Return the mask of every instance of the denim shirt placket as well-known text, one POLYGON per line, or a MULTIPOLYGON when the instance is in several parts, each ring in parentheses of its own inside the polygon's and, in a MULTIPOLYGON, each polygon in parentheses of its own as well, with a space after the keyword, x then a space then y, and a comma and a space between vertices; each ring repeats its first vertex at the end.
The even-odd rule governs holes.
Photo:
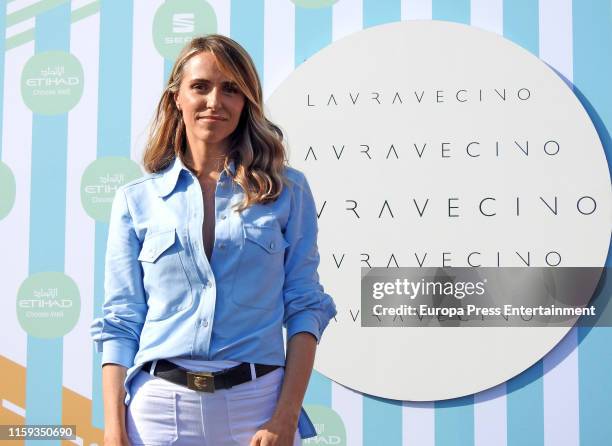
POLYGON ((231 201, 231 194, 227 197, 228 179, 226 172, 222 172, 215 188, 215 238, 210 263, 204 249, 202 230, 204 221, 204 214, 203 195, 200 184, 196 176, 187 169, 183 169, 191 178, 192 182, 188 187, 188 207, 191 220, 189 233, 192 255, 192 263, 200 279, 196 299, 199 313, 198 324, 207 321, 208 330, 195 330, 192 348, 192 354, 200 355, 205 352, 207 356, 210 349, 212 327, 211 323, 215 310, 217 287, 212 265, 218 257, 222 259, 228 244, 229 238, 225 236, 230 234, 229 222, 227 216, 227 208, 231 201), (202 344, 206 347, 203 351, 197 348, 202 344), (226 215, 225 219, 218 219, 219 215, 226 215), (203 335, 207 336, 203 340, 199 338, 203 335))

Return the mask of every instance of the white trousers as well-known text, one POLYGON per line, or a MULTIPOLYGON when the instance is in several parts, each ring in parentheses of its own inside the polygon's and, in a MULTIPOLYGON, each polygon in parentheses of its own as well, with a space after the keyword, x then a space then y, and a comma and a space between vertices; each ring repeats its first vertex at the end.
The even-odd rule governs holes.
MULTIPOLYGON (((248 446, 252 437, 261 425, 270 419, 274 411, 280 392, 284 375, 284 368, 280 367, 254 380, 226 389, 217 390, 212 393, 199 392, 151 375, 141 370, 132 380, 132 396, 126 411, 126 428, 131 445, 163 446, 167 445, 186 446, 248 446)), ((301 439, 297 430, 294 436, 293 446, 301 446, 301 439)))

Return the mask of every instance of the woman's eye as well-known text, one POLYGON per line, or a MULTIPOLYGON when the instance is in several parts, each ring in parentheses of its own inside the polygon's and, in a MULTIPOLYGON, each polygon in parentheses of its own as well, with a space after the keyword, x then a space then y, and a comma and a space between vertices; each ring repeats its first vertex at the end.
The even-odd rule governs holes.
POLYGON ((233 93, 239 92, 238 91, 237 87, 232 85, 228 85, 227 87, 226 85, 226 91, 233 93))

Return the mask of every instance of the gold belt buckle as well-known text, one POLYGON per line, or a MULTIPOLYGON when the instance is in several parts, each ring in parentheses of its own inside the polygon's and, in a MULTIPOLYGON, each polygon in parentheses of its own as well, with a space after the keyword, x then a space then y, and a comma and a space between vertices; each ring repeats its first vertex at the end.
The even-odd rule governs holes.
POLYGON ((187 384, 190 389, 200 391, 211 393, 215 391, 214 381, 214 377, 212 372, 191 372, 187 371, 187 384))

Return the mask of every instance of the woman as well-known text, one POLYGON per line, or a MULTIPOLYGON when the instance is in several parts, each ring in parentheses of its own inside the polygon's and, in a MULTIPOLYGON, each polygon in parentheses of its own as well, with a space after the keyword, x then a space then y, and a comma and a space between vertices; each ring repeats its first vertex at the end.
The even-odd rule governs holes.
POLYGON ((192 40, 179 54, 158 107, 144 155, 144 166, 150 174, 119 187, 112 206, 106 255, 104 316, 92 322, 92 336, 102 354, 105 444, 246 445, 300 445, 300 439, 317 435, 301 405, 312 369, 317 342, 336 311, 332 298, 325 293, 318 279, 317 216, 313 197, 303 173, 286 166, 282 131, 264 117, 261 86, 252 60, 238 43, 222 35, 210 35, 192 40), (287 357, 281 326, 286 326, 287 357))

